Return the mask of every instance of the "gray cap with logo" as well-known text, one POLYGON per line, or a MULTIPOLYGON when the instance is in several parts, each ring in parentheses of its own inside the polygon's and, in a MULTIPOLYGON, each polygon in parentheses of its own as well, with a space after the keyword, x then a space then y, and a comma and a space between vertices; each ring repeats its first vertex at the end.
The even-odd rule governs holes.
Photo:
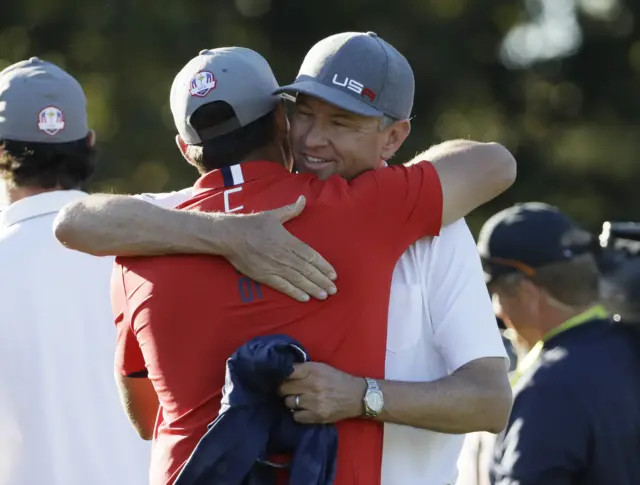
POLYGON ((202 51, 181 70, 176 77, 171 88, 170 104, 175 124, 179 134, 186 143, 193 145, 231 132, 255 121, 273 110, 282 97, 273 93, 279 85, 267 61, 255 51, 239 47, 227 47, 202 51), (190 121, 197 108, 216 101, 224 101, 234 109, 235 117, 223 123, 198 131, 193 128, 190 121))
POLYGON ((280 88, 275 92, 289 92, 302 93, 318 98, 345 110, 365 116, 378 117, 385 115, 401 120, 409 119, 413 106, 415 84, 413 72, 406 58, 392 46, 372 32, 363 33, 348 32, 333 35, 322 40, 313 46, 305 58, 296 79, 292 84, 280 88))
POLYGON ((54 64, 33 57, 28 60, 22 61, 12 65, 0 72, 0 139, 38 143, 63 143, 75 141, 85 138, 89 131, 87 122, 86 99, 83 90, 76 79, 54 64))

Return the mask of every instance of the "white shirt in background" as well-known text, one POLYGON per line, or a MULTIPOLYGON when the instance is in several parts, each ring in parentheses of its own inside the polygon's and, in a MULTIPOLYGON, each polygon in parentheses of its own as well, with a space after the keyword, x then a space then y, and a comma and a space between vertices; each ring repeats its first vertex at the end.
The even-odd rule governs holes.
POLYGON ((64 248, 53 236, 52 224, 57 212, 66 204, 87 194, 79 191, 55 191, 24 198, 0 212, 0 429, 0 485, 141 485, 148 482, 150 443, 142 440, 128 421, 120 403, 114 379, 113 363, 116 337, 109 297, 113 259, 94 257, 64 248), (15 424, 6 434, 4 424, 8 418, 15 424), (4 454, 8 448, 13 454, 4 454))

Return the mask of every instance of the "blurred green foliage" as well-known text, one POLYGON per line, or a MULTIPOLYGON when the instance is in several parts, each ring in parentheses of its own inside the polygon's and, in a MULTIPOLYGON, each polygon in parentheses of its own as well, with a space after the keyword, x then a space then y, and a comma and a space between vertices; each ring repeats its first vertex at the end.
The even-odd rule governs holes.
POLYGON ((0 67, 34 55, 63 66, 83 84, 89 100, 90 121, 98 133, 100 145, 99 170, 91 185, 92 191, 151 192, 174 190, 192 184, 197 174, 180 156, 174 144, 174 130, 168 106, 168 92, 174 76, 184 63, 202 49, 230 45, 248 46, 265 55, 282 83, 292 80, 306 51, 321 38, 340 31, 375 31, 405 54, 414 68, 417 87, 412 135, 394 161, 408 159, 418 151, 445 139, 460 137, 504 143, 519 160, 519 177, 513 189, 468 218, 475 233, 489 214, 518 201, 541 200, 558 205, 590 229, 598 230, 602 219, 640 219, 640 165, 636 159, 640 148, 640 35, 634 27, 640 15, 640 2, 631 0, 337 0, 314 2, 294 0, 185 0, 181 2, 162 0, 24 0, 5 5, 0 16, 0 67))

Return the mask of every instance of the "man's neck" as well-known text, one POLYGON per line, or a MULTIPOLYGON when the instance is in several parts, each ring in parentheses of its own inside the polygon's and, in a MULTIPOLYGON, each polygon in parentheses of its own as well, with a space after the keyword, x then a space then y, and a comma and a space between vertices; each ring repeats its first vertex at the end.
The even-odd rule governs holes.
POLYGON ((11 204, 28 197, 44 193, 56 191, 60 190, 60 188, 42 189, 44 188, 17 187, 15 186, 7 186, 6 188, 8 203, 11 204))
POLYGON ((548 305, 544 315, 542 315, 540 326, 540 335, 538 336, 538 340, 542 340, 545 336, 569 320, 583 313, 593 307, 596 304, 590 304, 582 308, 578 308, 572 309, 568 308, 560 308, 550 304, 548 305))
POLYGON ((255 151, 249 154, 239 163, 241 163, 259 160, 268 161, 279 164, 291 171, 291 167, 288 166, 286 157, 281 147, 274 144, 268 146, 255 151))

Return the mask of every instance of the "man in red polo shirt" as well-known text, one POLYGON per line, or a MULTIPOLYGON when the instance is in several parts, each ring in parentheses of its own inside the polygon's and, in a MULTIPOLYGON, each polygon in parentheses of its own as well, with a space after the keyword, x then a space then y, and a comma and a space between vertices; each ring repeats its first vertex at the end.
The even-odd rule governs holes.
MULTIPOLYGON (((118 370, 124 379, 147 372, 149 379, 139 380, 141 386, 153 383, 146 396, 129 403, 128 411, 143 436, 155 439, 150 478, 153 485, 171 483, 219 410, 226 358, 239 346, 254 336, 281 333, 301 340, 314 360, 324 361, 352 375, 383 378, 390 279, 397 259, 409 245, 422 236, 438 234, 442 219, 442 190, 435 168, 428 162, 368 172, 348 182, 335 176, 323 181, 310 174, 292 175, 287 123, 281 98, 271 94, 278 86, 268 65, 256 52, 238 48, 203 51, 178 74, 172 88, 171 106, 187 159, 204 174, 195 186, 195 195, 181 209, 246 213, 272 209, 292 202, 303 194, 309 202, 305 214, 288 225, 289 230, 328 257, 341 275, 341 291, 327 302, 298 303, 237 273, 225 259, 202 256, 168 256, 156 258, 121 258, 115 271, 112 296, 119 334, 118 370)), ((337 424, 340 438, 336 484, 379 484, 380 471, 368 464, 381 461, 382 427, 373 421, 346 420, 337 424)), ((389 158, 409 133, 408 124, 399 123, 389 130, 384 148, 389 158)), ((361 116, 362 129, 378 126, 378 119, 361 116)), ((366 382, 353 377, 353 385, 365 395, 366 382)), ((389 91, 406 89, 401 79, 389 91)), ((361 415, 361 409, 348 409, 347 414, 361 415)))

